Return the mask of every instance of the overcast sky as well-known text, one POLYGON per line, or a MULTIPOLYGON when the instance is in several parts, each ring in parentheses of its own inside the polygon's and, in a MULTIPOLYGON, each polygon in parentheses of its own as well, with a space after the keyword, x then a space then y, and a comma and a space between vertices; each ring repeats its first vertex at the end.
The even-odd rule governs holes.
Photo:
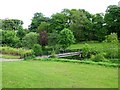
POLYGON ((112 5, 118 5, 119 0, 0 0, 0 19, 10 18, 11 20, 11 18, 23 20, 24 24, 24 28, 27 28, 28 26, 31 22, 32 16, 33 18, 34 13, 38 12, 42 12, 45 16, 49 17, 50 16, 54 13, 59 12, 63 9, 66 8, 70 9, 74 8, 79 9, 85 9, 85 10, 90 12, 91 13, 96 14, 94 13, 99 13, 103 12, 104 13, 107 7, 107 6, 112 5))

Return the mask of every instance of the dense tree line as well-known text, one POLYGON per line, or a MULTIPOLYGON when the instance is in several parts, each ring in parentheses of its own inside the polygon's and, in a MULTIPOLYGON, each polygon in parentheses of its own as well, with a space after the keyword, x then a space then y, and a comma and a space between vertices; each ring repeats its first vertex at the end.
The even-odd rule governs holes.
POLYGON ((39 13, 35 13, 31 23, 28 28, 29 29, 25 29, 21 26, 23 25, 23 21, 16 19, 7 19, 1 20, 0 18, 0 29, 2 29, 2 30, 3 36, 2 44, 15 47, 24 47, 32 48, 33 44, 40 44, 43 49, 45 45, 53 46, 53 49, 55 49, 56 45, 62 45, 60 46, 64 49, 74 42, 78 43, 82 41, 89 41, 93 40, 100 41, 100 42, 104 40, 106 35, 110 35, 112 33, 117 33, 119 40, 120 38, 120 7, 119 7, 115 5, 111 5, 106 9, 106 13, 104 14, 102 13, 92 14, 87 11, 86 11, 83 9, 63 9, 61 12, 54 14, 50 17, 45 17, 41 12, 39 13))

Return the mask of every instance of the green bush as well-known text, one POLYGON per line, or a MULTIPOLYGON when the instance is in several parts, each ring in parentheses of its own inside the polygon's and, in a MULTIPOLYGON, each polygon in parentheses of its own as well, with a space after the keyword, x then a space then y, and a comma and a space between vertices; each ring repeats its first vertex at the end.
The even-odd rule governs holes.
POLYGON ((82 58, 90 58, 92 54, 93 55, 94 55, 98 53, 98 51, 90 47, 90 45, 85 43, 84 47, 82 49, 82 58))
POLYGON ((50 58, 56 58, 57 57, 54 50, 51 52, 51 54, 50 58))
POLYGON ((111 33, 111 34, 106 36, 106 38, 104 42, 107 42, 118 43, 118 37, 116 33, 111 33))
POLYGON ((103 61, 101 62, 106 61, 108 60, 104 57, 104 54, 98 53, 100 54, 93 55, 91 56, 91 60, 96 62, 100 62, 103 61))
POLYGON ((34 44, 33 49, 34 52, 36 56, 42 55, 42 49, 41 45, 37 44, 34 44))
POLYGON ((22 40, 23 47, 31 49, 32 47, 33 49, 34 44, 38 44, 38 34, 33 32, 31 32, 27 34, 26 35, 22 40))
POLYGON ((17 43, 20 41, 18 37, 17 36, 15 31, 9 30, 3 31, 3 29, 1 33, 0 31, 1 34, 2 32, 2 44, 5 45, 12 47, 17 47, 17 43))
POLYGON ((61 44, 62 49, 64 50, 68 47, 75 42, 75 39, 72 31, 66 28, 65 28, 60 32, 59 41, 58 39, 60 46, 61 44))
POLYGON ((4 47, 0 47, 0 53, 11 55, 21 56, 20 57, 20 58, 24 58, 29 56, 34 55, 34 54, 33 50, 28 50, 21 48, 14 48, 6 46, 4 47))

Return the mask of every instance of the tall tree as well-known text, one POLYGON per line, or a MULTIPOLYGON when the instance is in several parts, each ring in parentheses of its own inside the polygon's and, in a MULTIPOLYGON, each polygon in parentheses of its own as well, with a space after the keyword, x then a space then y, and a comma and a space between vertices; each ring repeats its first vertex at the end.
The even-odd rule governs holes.
POLYGON ((107 35, 107 29, 105 29, 105 23, 104 18, 104 14, 100 13, 98 13, 94 15, 92 19, 93 25, 92 32, 93 36, 93 40, 103 41, 104 40, 106 35, 107 35))
POLYGON ((35 32, 37 31, 39 25, 43 22, 48 22, 49 20, 49 18, 44 16, 42 13, 35 13, 33 19, 32 17, 32 21, 30 25, 29 24, 29 29, 30 31, 35 32))
POLYGON ((73 9, 71 10, 70 11, 70 15, 69 13, 70 17, 69 24, 70 24, 70 28, 73 32, 78 43, 79 42, 87 39, 91 26, 91 23, 90 18, 89 20, 85 12, 86 11, 80 10, 82 9, 76 10, 78 9, 73 9))
POLYGON ((57 14, 53 14, 51 17, 50 24, 50 28, 49 32, 51 32, 55 31, 59 32, 64 29, 67 25, 67 19, 65 15, 61 13, 55 13, 57 14))
POLYGON ((108 29, 108 34, 113 33, 114 32, 118 34, 119 40, 120 38, 120 7, 116 5, 110 5, 109 7, 108 5, 105 15, 106 28, 108 29))

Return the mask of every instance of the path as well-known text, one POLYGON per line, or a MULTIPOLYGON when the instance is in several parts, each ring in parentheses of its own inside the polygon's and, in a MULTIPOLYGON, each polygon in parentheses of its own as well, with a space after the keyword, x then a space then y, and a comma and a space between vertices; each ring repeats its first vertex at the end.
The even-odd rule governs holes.
MULTIPOLYGON (((80 52, 69 52, 71 53, 66 53, 56 54, 56 57, 60 58, 61 57, 66 57, 71 56, 80 55, 80 52)), ((21 61, 25 59, 8 59, 0 58, 0 62, 11 61, 21 61)), ((48 58, 52 55, 42 55, 44 56, 39 56, 35 58, 37 59, 48 58)))
POLYGON ((24 59, 8 59, 0 58, 0 62, 11 61, 22 61, 24 59))

